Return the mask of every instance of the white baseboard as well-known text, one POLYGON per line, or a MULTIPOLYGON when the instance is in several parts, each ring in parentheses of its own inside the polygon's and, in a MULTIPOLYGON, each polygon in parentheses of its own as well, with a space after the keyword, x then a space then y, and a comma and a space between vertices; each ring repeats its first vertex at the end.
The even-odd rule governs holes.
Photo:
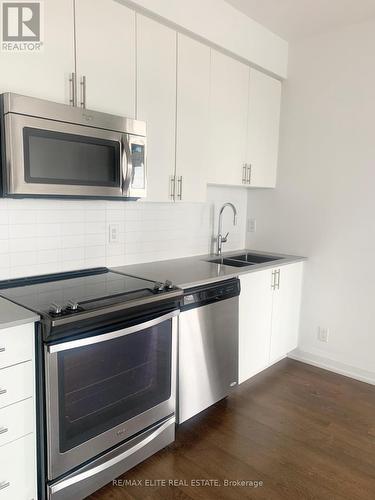
POLYGON ((369 384, 375 385, 375 372, 372 372, 339 362, 307 352, 296 349, 288 354, 289 358, 309 364, 321 368, 346 376, 369 384))

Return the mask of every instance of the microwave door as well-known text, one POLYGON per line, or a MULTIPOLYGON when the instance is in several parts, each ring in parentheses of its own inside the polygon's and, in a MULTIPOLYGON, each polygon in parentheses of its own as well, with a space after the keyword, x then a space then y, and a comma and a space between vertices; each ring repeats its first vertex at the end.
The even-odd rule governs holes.
POLYGON ((5 195, 10 196, 54 196, 122 198, 123 192, 121 156, 122 152, 122 134, 113 131, 10 113, 5 116, 4 128, 6 149, 5 159, 6 175, 5 195))

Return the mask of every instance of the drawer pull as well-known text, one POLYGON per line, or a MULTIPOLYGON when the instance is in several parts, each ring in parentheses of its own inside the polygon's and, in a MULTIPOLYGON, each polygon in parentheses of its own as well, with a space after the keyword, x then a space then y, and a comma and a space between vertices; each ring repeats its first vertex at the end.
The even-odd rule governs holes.
POLYGON ((0 387, 0 395, 6 394, 7 393, 7 389, 1 389, 0 387))
POLYGON ((0 347, 0 353, 3 352, 5 352, 6 348, 4 347, 0 347))
POLYGON ((0 434, 4 434, 4 433, 8 432, 8 428, 6 427, 1 427, 0 430, 0 434))
POLYGON ((3 481, 1 482, 0 483, 0 490, 2 490, 10 486, 10 482, 8 481, 3 481))

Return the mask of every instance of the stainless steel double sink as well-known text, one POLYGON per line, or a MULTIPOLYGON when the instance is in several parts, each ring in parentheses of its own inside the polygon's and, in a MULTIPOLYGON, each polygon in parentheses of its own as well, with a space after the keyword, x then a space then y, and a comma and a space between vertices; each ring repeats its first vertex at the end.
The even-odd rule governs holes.
POLYGON ((283 259, 282 257, 270 256, 265 256, 257 254, 246 253, 244 254, 236 255, 228 257, 220 257, 213 259, 207 260, 207 262, 229 266, 236 267, 244 267, 259 264, 270 262, 283 259))

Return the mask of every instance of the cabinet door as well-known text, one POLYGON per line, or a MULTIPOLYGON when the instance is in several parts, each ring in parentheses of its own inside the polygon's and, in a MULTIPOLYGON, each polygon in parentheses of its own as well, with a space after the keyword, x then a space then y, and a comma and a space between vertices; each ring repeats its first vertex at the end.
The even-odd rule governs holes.
POLYGON ((80 84, 82 77, 86 76, 86 108, 123 116, 135 117, 135 12, 113 0, 76 0, 76 40, 78 91, 78 106, 82 100, 82 88, 80 84))
POLYGON ((267 367, 269 363, 272 306, 273 292, 271 287, 272 283, 272 269, 266 269, 266 270, 254 272, 240 277, 241 285, 241 291, 239 304, 239 382, 241 383, 267 367))
POLYGON ((249 92, 248 135, 247 144, 247 161, 251 166, 251 173, 250 186, 257 187, 275 187, 277 170, 279 139, 280 105, 281 97, 281 82, 254 69, 250 69, 249 92))
POLYGON ((38 52, 0 52, 0 92, 12 92, 62 103, 69 104, 70 92, 69 77, 71 72, 74 72, 74 33, 73 0, 49 0, 44 2, 44 23, 42 16, 41 20, 44 25, 44 40, 42 50, 38 52))
POLYGON ((175 167, 176 76, 176 32, 167 27, 141 15, 137 15, 137 118, 147 122, 147 182, 147 201, 170 201, 170 176, 174 175, 175 167))
POLYGON ((243 185, 243 166, 245 161, 246 149, 249 67, 212 49, 211 57, 210 116, 210 159, 209 182, 214 184, 243 185))
POLYGON ((209 146, 207 138, 207 132, 209 125, 209 96, 210 74, 210 48, 186 36, 178 34, 177 99, 176 174, 178 180, 177 191, 177 200, 199 202, 206 201, 207 179, 209 152, 209 146))
POLYGON ((24 500, 37 499, 37 492, 36 479, 37 475, 36 466, 36 453, 35 434, 33 433, 0 447, 0 485, 3 487, 0 490, 0 500, 24 500))
POLYGON ((271 339, 270 360, 271 363, 277 362, 284 357, 291 351, 297 347, 298 341, 299 320, 300 316, 301 293, 303 270, 303 263, 296 263, 279 268, 280 274, 279 279, 276 279, 279 283, 274 292, 273 303, 271 339))

